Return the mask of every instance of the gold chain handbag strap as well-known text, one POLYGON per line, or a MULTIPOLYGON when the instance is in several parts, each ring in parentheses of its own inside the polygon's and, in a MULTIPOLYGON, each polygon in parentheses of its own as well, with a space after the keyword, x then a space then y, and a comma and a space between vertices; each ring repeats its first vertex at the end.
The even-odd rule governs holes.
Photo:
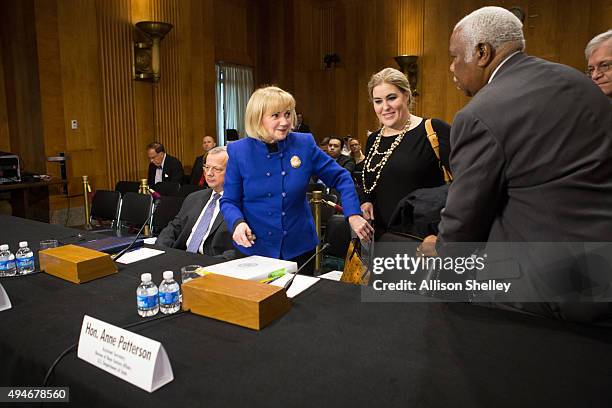
POLYGON ((438 160, 441 169, 443 173, 444 179, 446 184, 450 184, 453 179, 451 172, 447 169, 441 161, 440 156, 440 150, 439 141, 436 133, 433 128, 431 119, 427 119, 425 123, 426 130, 428 139, 431 145, 438 160))

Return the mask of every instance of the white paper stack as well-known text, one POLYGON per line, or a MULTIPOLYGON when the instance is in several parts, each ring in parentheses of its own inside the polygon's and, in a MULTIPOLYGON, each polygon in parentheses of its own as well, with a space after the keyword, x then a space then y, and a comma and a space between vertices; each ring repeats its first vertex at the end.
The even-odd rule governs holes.
POLYGON ((203 269, 207 272, 223 275, 246 280, 259 281, 267 279, 284 274, 293 273, 297 272, 297 263, 293 262, 260 256, 251 256, 204 267, 203 269))

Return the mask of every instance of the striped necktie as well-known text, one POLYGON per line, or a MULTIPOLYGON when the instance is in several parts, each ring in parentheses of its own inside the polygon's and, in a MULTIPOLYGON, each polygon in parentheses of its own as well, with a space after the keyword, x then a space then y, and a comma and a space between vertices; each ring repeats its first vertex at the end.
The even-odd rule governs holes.
POLYGON ((192 236, 187 249, 187 252, 197 253, 205 234, 208 230, 210 225, 215 208, 217 202, 220 197, 220 193, 214 193, 213 198, 205 209, 204 214, 201 218, 192 236))

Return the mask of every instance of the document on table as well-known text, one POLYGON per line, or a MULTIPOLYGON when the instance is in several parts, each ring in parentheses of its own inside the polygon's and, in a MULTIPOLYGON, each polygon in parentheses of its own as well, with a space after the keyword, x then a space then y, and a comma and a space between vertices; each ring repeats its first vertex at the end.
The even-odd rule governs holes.
POLYGON ((156 243, 157 237, 152 237, 144 239, 144 243, 146 244, 153 245, 156 243))
POLYGON ((157 249, 141 247, 139 249, 125 253, 117 262, 124 264, 130 264, 142 260, 156 256, 164 253, 166 251, 157 250, 157 249))
MULTIPOLYGON (((318 277, 314 277, 302 275, 297 275, 293 281, 287 292, 287 298, 293 298, 307 289, 316 283, 320 280, 318 277)), ((294 274, 286 274, 281 277, 271 282, 270 284, 275 286, 282 287, 289 281, 294 274)))
POLYGON ((318 276, 320 278, 336 281, 340 281, 341 277, 342 277, 343 271, 340 271, 334 270, 318 276))

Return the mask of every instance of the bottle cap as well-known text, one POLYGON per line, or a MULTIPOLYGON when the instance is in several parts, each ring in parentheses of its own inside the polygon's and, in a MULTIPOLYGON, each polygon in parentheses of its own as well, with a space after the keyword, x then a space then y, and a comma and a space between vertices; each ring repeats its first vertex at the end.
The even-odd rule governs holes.
POLYGON ((8 244, 2 244, 1 246, 0 244, 0 249, 1 251, 5 251, 9 249, 9 248, 8 244))
POLYGON ((141 281, 147 283, 145 282, 150 282, 152 278, 150 273, 143 273, 141 276, 141 281))
POLYGON ((167 280, 173 279, 173 271, 166 271, 164 272, 163 273, 163 277, 166 281, 167 280))
POLYGON ((19 247, 22 248, 27 247, 28 245, 27 241, 22 241, 20 242, 19 243, 19 247))

